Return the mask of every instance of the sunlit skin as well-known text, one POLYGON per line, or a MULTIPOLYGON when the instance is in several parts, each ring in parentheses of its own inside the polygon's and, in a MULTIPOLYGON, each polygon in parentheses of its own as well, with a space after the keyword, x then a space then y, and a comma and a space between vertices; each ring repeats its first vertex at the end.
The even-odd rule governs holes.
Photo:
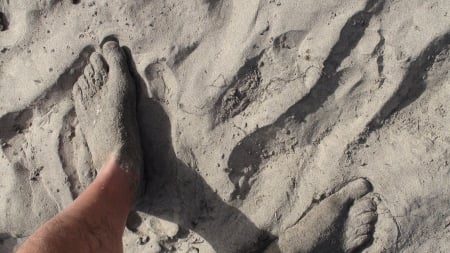
POLYGON ((35 233, 31 235, 19 249, 17 253, 27 253, 32 252, 36 253, 71 252, 116 252, 118 253, 123 252, 122 237, 128 213, 129 213, 134 197, 133 183, 134 176, 120 168, 114 157, 111 157, 103 166, 96 178, 77 199, 66 208, 38 229, 35 233))

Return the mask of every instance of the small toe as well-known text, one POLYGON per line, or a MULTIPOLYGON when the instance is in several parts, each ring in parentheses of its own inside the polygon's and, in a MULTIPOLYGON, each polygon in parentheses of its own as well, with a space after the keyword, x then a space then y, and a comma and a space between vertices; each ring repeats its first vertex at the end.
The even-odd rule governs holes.
POLYGON ((356 228, 354 233, 355 237, 357 237, 363 235, 367 235, 371 234, 374 228, 371 224, 365 224, 356 228))
POLYGON ((102 71, 107 72, 107 65, 104 60, 101 54, 95 52, 91 54, 90 58, 90 62, 93 67, 95 71, 99 71, 100 72, 102 71))
POLYGON ((94 70, 92 65, 90 64, 88 64, 84 69, 84 76, 86 80, 87 86, 88 84, 87 88, 90 89, 94 87, 95 86, 94 79, 94 70))
POLYGON ((371 224, 377 221, 378 215, 377 217, 377 213, 373 212, 366 212, 368 213, 364 213, 356 217, 357 223, 358 224, 371 224))
POLYGON ((74 85, 72 89, 72 94, 74 102, 75 101, 77 101, 81 99, 82 93, 81 89, 79 85, 79 81, 77 81, 74 85))
POLYGON ((373 200, 369 198, 365 198, 360 200, 355 203, 354 204, 350 212, 350 215, 356 216, 360 215, 364 213, 371 212, 375 212, 377 209, 377 207, 373 200))
POLYGON ((83 75, 81 75, 78 79, 77 83, 76 84, 79 88, 80 89, 80 93, 83 94, 88 88, 89 87, 88 82, 85 76, 83 75))
POLYGON ((359 248, 369 242, 370 238, 368 235, 361 235, 348 242, 347 246, 345 247, 347 248, 346 252, 353 252, 354 250, 359 248))
POLYGON ((102 80, 102 77, 99 77, 97 73, 95 72, 93 64, 89 64, 85 67, 84 72, 84 76, 87 84, 87 88, 83 91, 86 95, 86 96, 91 98, 95 96, 95 95, 100 89, 103 84, 102 80))
POLYGON ((86 108, 84 104, 86 100, 85 97, 85 93, 82 87, 82 86, 86 86, 85 81, 83 76, 81 76, 78 81, 74 84, 72 91, 73 101, 74 99, 74 105, 78 114, 80 111, 80 109, 83 110, 86 108))
POLYGON ((94 71, 93 67, 89 62, 89 65, 88 63, 84 69, 84 74, 87 79, 92 79, 94 76, 94 71))
POLYGON ((94 72, 94 81, 100 85, 98 86, 101 86, 106 82, 108 70, 108 67, 106 63, 101 54, 94 52, 90 57, 90 62, 93 68, 94 72))

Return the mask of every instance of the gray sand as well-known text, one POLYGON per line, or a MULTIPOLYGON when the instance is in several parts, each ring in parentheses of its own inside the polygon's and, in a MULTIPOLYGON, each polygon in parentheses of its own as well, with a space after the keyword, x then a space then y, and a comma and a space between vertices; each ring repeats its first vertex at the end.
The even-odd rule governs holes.
POLYGON ((341 1, 293 0, 193 0, 189 1, 165 0, 108 1, 104 0, 0 0, 0 253, 9 252, 39 226, 65 207, 92 181, 96 174, 83 132, 87 131, 76 112, 72 89, 84 71, 93 52, 101 52, 100 44, 108 36, 116 37, 127 53, 129 69, 137 87, 137 115, 144 158, 144 174, 147 188, 135 211, 130 216, 123 239, 126 252, 260 252, 268 245, 285 252, 298 250, 294 234, 303 235, 318 245, 323 238, 350 252, 364 233, 362 252, 450 252, 450 26, 450 2, 446 0, 345 0, 341 1), (331 201, 356 178, 365 178, 374 188, 360 200, 358 190, 348 192, 359 196, 355 202, 331 201), (330 228, 330 234, 314 235, 324 227, 330 228), (344 215, 337 220, 336 209, 344 215), (293 248, 284 249, 283 240, 293 248), (343 222, 340 230, 336 220, 343 222))

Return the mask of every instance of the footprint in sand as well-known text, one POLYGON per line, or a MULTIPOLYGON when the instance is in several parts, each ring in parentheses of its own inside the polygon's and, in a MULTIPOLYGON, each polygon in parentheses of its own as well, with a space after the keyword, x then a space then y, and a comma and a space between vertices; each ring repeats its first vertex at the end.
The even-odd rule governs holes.
POLYGON ((281 233, 277 241, 272 244, 265 252, 270 253, 281 252, 286 253, 293 252, 343 252, 348 253, 355 252, 362 249, 368 245, 373 238, 374 229, 374 225, 377 219, 376 206, 375 202, 368 198, 362 198, 371 191, 371 184, 366 180, 362 179, 358 179, 349 183, 340 190, 323 200, 303 217, 298 223, 281 233))

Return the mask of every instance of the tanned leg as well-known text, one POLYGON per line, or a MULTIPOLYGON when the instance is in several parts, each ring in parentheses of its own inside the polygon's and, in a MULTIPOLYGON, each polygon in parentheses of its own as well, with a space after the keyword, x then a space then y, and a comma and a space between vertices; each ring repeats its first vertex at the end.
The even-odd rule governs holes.
POLYGON ((122 247, 122 236, 125 226, 126 219, 135 193, 130 183, 132 179, 130 174, 121 168, 118 164, 115 158, 111 158, 103 167, 97 177, 78 198, 63 211, 42 226, 33 234, 28 239, 21 247, 17 253, 33 252, 36 253, 44 252, 48 253, 59 252, 100 252, 123 252, 122 247))
POLYGON ((74 102, 78 120, 92 156, 95 168, 101 168, 96 178, 78 198, 60 213, 46 223, 27 239, 18 251, 20 253, 87 252, 107 253, 123 252, 122 245, 122 237, 127 217, 139 187, 142 168, 142 154, 136 118, 136 88, 128 69, 125 55, 117 42, 109 41, 103 46, 102 53, 93 53, 87 66, 75 85, 73 91, 74 102))

